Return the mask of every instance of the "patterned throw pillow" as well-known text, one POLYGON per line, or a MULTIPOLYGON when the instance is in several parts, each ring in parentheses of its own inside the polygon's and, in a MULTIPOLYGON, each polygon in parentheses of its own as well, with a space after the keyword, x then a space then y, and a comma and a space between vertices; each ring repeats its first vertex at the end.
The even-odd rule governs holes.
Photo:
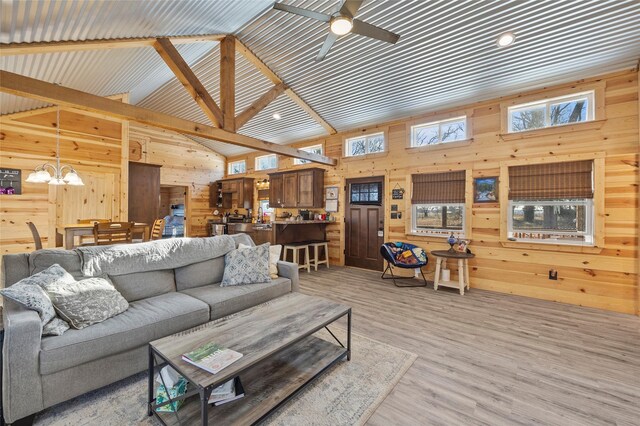
POLYGON ((7 288, 0 290, 0 293, 5 297, 29 309, 37 312, 41 320, 43 328, 43 335, 60 335, 69 328, 68 324, 56 317, 56 312, 52 303, 46 292, 41 287, 42 284, 61 284, 75 282, 75 279, 58 264, 54 264, 45 270, 23 279, 7 288))
POLYGON ((263 283, 271 281, 269 270, 269 248, 270 244, 267 243, 260 246, 233 250, 225 255, 225 268, 221 287, 246 284, 263 283))
MULTIPOLYGON (((271 245, 269 248, 269 272, 272 279, 278 278, 278 271, 277 264, 280 259, 282 249, 282 245, 271 245)), ((252 246, 240 243, 238 249, 252 248, 252 246)))
POLYGON ((110 281, 101 277, 93 277, 77 281, 61 283, 41 284, 51 300, 58 314, 74 328, 81 329, 93 324, 101 322, 127 310, 129 305, 122 295, 118 292, 110 281))

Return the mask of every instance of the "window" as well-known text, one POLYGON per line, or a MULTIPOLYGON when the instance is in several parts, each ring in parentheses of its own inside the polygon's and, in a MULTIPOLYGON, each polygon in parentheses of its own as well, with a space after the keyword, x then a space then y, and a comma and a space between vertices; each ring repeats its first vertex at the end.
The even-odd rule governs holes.
POLYGON ((381 205, 382 189, 381 191, 382 184, 379 182, 375 183, 354 183, 350 185, 350 198, 351 204, 372 205, 381 205))
POLYGON ((417 125, 411 127, 411 147, 418 147, 450 142, 467 139, 467 121, 466 116, 451 119, 417 125))
POLYGON ((262 210, 262 214, 268 218, 266 221, 271 221, 272 215, 274 213, 274 209, 270 207, 269 202, 269 200, 259 200, 259 206, 262 210))
POLYGON ((246 172, 246 161, 244 160, 240 160, 238 161, 230 162, 228 165, 228 175, 244 173, 246 172))
MULTIPOLYGON (((321 144, 317 145, 301 148, 299 149, 310 153, 322 155, 323 153, 323 147, 321 144)), ((294 158, 294 165, 299 165, 311 163, 311 161, 297 158, 294 158)))
POLYGON ((518 105, 508 108, 508 130, 511 133, 570 124, 594 120, 594 91, 590 91, 577 94, 555 98, 547 100, 518 105))
POLYGON ((345 156, 357 156, 375 153, 384 152, 385 148, 385 143, 384 132, 361 136, 346 139, 345 144, 345 156))
POLYGON ((255 162, 255 170, 258 171, 272 169, 277 169, 277 154, 271 154, 267 155, 256 157, 255 162))
POLYGON ((446 237, 453 232, 460 237, 464 237, 465 225, 465 194, 466 180, 465 171, 450 172, 412 175, 412 232, 425 235, 446 237))
POLYGON ((512 241, 521 241, 541 243, 584 245, 594 245, 593 160, 509 167, 509 186, 508 231, 507 238, 512 241))

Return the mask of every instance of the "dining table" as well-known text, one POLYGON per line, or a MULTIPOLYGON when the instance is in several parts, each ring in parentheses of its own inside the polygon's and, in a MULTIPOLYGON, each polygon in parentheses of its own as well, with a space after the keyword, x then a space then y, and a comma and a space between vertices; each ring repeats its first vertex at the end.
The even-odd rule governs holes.
MULTIPOLYGON (((64 248, 70 250, 76 247, 75 242, 75 237, 84 236, 93 236, 94 223, 76 223, 74 224, 67 224, 57 227, 57 233, 64 235, 64 248)), ((142 235, 142 241, 148 241, 150 237, 150 225, 147 223, 139 223, 137 222, 133 224, 132 231, 133 235, 142 235)))

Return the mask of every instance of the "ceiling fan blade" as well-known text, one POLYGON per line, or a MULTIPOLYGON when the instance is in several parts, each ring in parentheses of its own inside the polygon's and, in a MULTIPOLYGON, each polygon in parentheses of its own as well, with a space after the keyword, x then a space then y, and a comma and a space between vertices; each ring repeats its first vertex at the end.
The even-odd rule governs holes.
POLYGON ((351 18, 354 18, 357 12, 364 1, 365 0, 346 0, 340 9, 340 14, 347 16, 351 18))
POLYGON ((394 44, 399 40, 400 36, 391 32, 375 26, 356 19, 353 19, 353 27, 351 32, 357 34, 368 37, 394 44))
POLYGON ((275 9, 299 15, 318 20, 324 22, 328 22, 331 20, 331 16, 324 14, 293 6, 291 6, 279 3, 274 3, 274 9, 275 9))
POLYGON ((339 36, 331 32, 329 32, 316 58, 316 61, 322 61, 326 56, 329 51, 339 36))

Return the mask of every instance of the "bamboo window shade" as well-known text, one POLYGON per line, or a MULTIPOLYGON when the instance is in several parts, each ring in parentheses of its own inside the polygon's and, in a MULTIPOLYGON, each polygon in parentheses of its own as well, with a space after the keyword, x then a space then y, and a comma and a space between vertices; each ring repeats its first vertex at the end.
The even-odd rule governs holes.
POLYGON ((465 170, 459 171, 424 174, 412 174, 412 180, 413 186, 411 202, 415 204, 455 203, 465 203, 465 170))
POLYGON ((561 199, 574 199, 593 198, 593 160, 579 161, 517 166, 509 167, 509 200, 538 200, 561 199))

